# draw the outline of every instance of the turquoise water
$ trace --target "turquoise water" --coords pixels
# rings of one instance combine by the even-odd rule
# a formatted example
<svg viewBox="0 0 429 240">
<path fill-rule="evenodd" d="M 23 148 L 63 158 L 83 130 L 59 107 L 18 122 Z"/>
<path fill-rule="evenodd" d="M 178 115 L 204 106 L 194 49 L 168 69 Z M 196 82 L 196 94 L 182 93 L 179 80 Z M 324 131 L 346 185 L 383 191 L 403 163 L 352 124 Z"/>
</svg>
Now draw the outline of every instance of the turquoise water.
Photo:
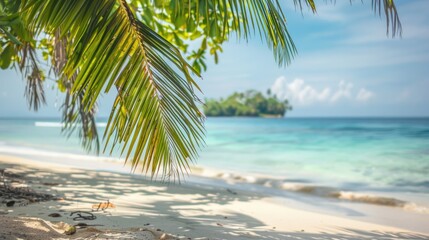
<svg viewBox="0 0 429 240">
<path fill-rule="evenodd" d="M 275 119 L 240 118 L 232 119 L 209 119 L 207 123 L 208 134 L 207 143 L 208 147 L 202 153 L 200 163 L 214 167 L 232 168 L 237 170 L 267 173 L 284 177 L 298 177 L 311 178 L 325 181 L 330 185 L 373 187 L 399 187 L 429 192 L 429 118 L 406 119 L 370 118 L 297 118 Z"/>
<path fill-rule="evenodd" d="M 225 171 L 239 171 L 245 173 L 257 173 L 285 178 L 317 181 L 329 186 L 358 189 L 383 189 L 429 193 L 429 118 L 296 118 L 274 119 L 250 118 L 209 118 L 206 123 L 207 135 L 206 146 L 202 151 L 196 166 L 216 168 Z M 61 126 L 56 119 L 0 119 L 0 154 L 11 146 L 19 146 L 31 149 L 82 154 L 86 153 L 81 149 L 77 137 L 66 138 L 61 132 Z M 101 123 L 100 132 L 104 130 Z"/>
</svg>

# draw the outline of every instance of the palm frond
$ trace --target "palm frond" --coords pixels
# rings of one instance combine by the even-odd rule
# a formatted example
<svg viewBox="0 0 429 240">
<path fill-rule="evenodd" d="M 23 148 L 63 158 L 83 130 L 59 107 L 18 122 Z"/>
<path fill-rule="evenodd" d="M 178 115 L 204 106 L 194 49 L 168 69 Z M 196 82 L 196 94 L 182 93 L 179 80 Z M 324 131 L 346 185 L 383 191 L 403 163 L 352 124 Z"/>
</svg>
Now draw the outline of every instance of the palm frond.
<svg viewBox="0 0 429 240">
<path fill-rule="evenodd" d="M 36 52 L 34 48 L 30 42 L 25 42 L 20 44 L 18 48 L 19 48 L 20 59 L 19 68 L 25 77 L 26 84 L 25 93 L 28 103 L 30 109 L 32 109 L 37 112 L 42 104 L 46 104 L 46 100 L 43 86 L 43 82 L 45 78 L 43 71 L 39 68 L 38 61 L 36 58 Z"/>
<path fill-rule="evenodd" d="M 315 13 L 317 12 L 316 5 L 314 1 L 315 0 L 293 0 L 294 2 L 295 7 L 298 8 L 298 6 L 300 10 L 302 13 L 303 7 L 303 5 L 305 4 L 307 7 L 311 9 L 313 13 Z M 303 4 L 303 2 L 305 3 Z"/>
<path fill-rule="evenodd" d="M 37 111 L 41 105 L 46 104 L 46 101 L 43 86 L 43 82 L 45 77 L 43 72 L 39 65 L 36 57 L 35 42 L 32 37 L 32 35 L 25 26 L 18 12 L 20 1 L 0 1 L 0 35 L 5 34 L 8 41 L 6 49 L 9 50 L 1 54 L 2 62 L 1 67 L 6 68 L 13 63 L 14 68 L 17 61 L 19 70 L 23 73 L 26 83 L 24 95 L 26 96 L 28 102 L 29 108 Z"/>
<path fill-rule="evenodd" d="M 70 88 L 68 88 L 66 93 L 66 97 L 63 106 L 62 104 L 63 114 L 62 122 L 64 123 L 63 132 L 70 136 L 77 130 L 81 141 L 82 145 L 88 152 L 94 150 L 98 154 L 100 150 L 100 145 L 97 127 L 96 126 L 95 116 L 96 112 L 96 106 L 93 106 L 90 111 L 84 111 L 83 98 L 85 92 L 76 93 L 72 95 L 70 92 Z"/>
<path fill-rule="evenodd" d="M 171 4 L 166 6 L 173 9 L 171 15 L 175 22 L 177 21 L 185 23 L 190 26 L 197 24 L 201 28 L 203 28 L 205 36 L 214 37 L 220 42 L 227 39 L 228 35 L 234 32 L 238 37 L 247 40 L 254 35 L 257 34 L 265 41 L 273 52 L 275 58 L 279 65 L 283 66 L 289 64 L 291 60 L 296 54 L 296 49 L 291 37 L 287 29 L 285 16 L 280 5 L 279 1 L 275 0 L 259 1 L 261 0 L 225 0 L 203 1 L 195 1 L 181 0 L 179 1 L 172 1 Z M 199 28 L 190 27 L 196 32 Z"/>
<path fill-rule="evenodd" d="M 372 0 L 372 7 L 375 13 L 381 16 L 383 11 L 386 19 L 386 35 L 390 35 L 393 37 L 398 36 L 396 35 L 402 36 L 402 26 L 396 7 L 395 2 L 392 0 Z"/>
<path fill-rule="evenodd" d="M 375 14 L 378 14 L 380 17 L 384 15 L 386 22 L 386 35 L 393 37 L 402 36 L 402 26 L 396 6 L 394 0 L 372 0 L 371 6 Z M 314 0 L 294 0 L 295 7 L 300 9 L 302 12 L 304 4 L 314 12 L 312 13 L 316 13 L 316 5 Z M 330 0 L 329 3 L 336 3 L 336 0 Z M 355 1 L 349 0 L 351 5 Z M 326 3 L 329 0 L 325 0 Z M 364 3 L 363 1 L 360 2 Z"/>
<path fill-rule="evenodd" d="M 23 0 L 22 12 L 34 32 L 46 32 L 53 35 L 58 30 L 70 40 L 67 47 L 67 61 L 61 73 L 69 80 L 76 74 L 71 93 L 83 93 L 82 102 L 85 112 L 90 111 L 101 93 L 110 91 L 114 85 L 117 95 L 105 132 L 106 145 L 112 143 L 112 150 L 118 143 L 122 145 L 122 150 L 133 169 L 139 168 L 155 177 L 162 170 L 163 176 L 177 178 L 181 172 L 186 171 L 190 160 L 195 159 L 198 149 L 203 143 L 203 117 L 196 104 L 197 99 L 193 88 L 198 88 L 192 76 L 192 70 L 175 47 L 152 30 L 135 18 L 125 1 L 104 0 L 96 1 L 77 0 L 73 1 L 38 0 Z"/>
<path fill-rule="evenodd" d="M 96 106 L 93 106 L 89 111 L 85 111 L 83 103 L 83 96 L 85 95 L 85 91 L 83 91 L 72 93 L 71 90 L 78 74 L 73 74 L 70 79 L 66 77 L 66 75 L 62 74 L 64 68 L 67 62 L 67 46 L 68 44 L 67 37 L 61 37 L 60 30 L 57 30 L 52 40 L 53 48 L 51 62 L 52 62 L 51 67 L 54 73 L 58 78 L 58 84 L 65 94 L 64 102 L 62 106 L 63 114 L 62 118 L 63 126 L 63 132 L 70 136 L 78 129 L 79 137 L 84 148 L 88 151 L 94 150 L 98 155 L 100 150 L 100 145 L 98 133 L 95 120 Z"/>
</svg>

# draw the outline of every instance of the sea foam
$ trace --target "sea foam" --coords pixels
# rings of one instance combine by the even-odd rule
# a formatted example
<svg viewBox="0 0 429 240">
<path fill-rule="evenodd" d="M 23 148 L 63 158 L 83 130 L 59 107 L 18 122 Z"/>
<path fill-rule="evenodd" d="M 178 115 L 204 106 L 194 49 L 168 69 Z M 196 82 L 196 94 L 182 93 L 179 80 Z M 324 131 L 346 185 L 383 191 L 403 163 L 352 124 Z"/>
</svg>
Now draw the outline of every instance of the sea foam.
<svg viewBox="0 0 429 240">
<path fill-rule="evenodd" d="M 237 183 L 247 183 L 254 184 L 269 188 L 286 191 L 318 197 L 336 199 L 341 201 L 345 201 L 390 207 L 402 208 L 403 210 L 426 214 L 429 214 L 429 207 L 419 205 L 415 203 L 391 197 L 383 196 L 372 194 L 362 193 L 340 189 L 334 187 L 297 183 L 293 181 L 289 181 L 286 179 L 276 178 L 272 178 L 264 176 L 246 176 L 233 173 L 218 173 L 214 175 L 216 178 L 220 178 L 232 184 Z"/>
</svg>

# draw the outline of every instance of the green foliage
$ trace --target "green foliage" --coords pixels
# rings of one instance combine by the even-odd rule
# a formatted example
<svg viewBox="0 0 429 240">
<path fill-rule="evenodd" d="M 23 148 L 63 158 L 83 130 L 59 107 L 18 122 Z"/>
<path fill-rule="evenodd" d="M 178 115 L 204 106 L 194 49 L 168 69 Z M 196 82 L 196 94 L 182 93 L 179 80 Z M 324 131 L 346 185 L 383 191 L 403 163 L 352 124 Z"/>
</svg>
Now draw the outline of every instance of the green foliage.
<svg viewBox="0 0 429 240">
<path fill-rule="evenodd" d="M 260 92 L 254 90 L 250 90 L 243 93 L 234 93 L 225 99 L 220 99 L 219 101 L 212 99 L 206 100 L 204 107 L 204 112 L 206 116 L 246 116 L 250 117 L 263 116 L 261 117 L 272 116 L 279 117 L 284 116 L 286 112 L 292 110 L 292 107 L 287 100 L 282 101 L 278 99 L 274 94 L 272 97 L 269 91 L 266 97 Z"/>
<path fill-rule="evenodd" d="M 261 1 L 246 0 L 198 1 L 178 0 L 174 1 L 158 0 L 134 0 L 130 2 L 130 6 L 135 9 L 137 18 L 141 21 L 177 47 L 186 55 L 192 66 L 199 74 L 206 69 L 205 58 L 208 54 L 212 56 L 217 64 L 222 48 L 222 44 L 227 41 L 230 34 L 235 33 L 240 38 L 247 39 L 253 35 L 256 28 L 261 38 L 265 40 L 269 47 L 274 53 L 275 58 L 281 66 L 290 62 L 297 51 L 287 30 L 286 25 L 285 17 L 282 12 L 279 2 L 275 0 Z M 195 49 L 189 48 L 191 42 L 200 46 Z"/>
</svg>

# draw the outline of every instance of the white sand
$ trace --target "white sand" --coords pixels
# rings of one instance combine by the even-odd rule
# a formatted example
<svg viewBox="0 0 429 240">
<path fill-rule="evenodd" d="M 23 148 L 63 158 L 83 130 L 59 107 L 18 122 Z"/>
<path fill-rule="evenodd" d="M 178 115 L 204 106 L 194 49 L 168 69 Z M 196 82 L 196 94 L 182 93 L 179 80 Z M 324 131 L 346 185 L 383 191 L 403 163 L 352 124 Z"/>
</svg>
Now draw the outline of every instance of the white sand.
<svg viewBox="0 0 429 240">
<path fill-rule="evenodd" d="M 15 216 L 37 217 L 49 221 L 63 221 L 70 224 L 77 224 L 69 215 L 71 211 L 91 211 L 92 205 L 109 200 L 117 207 L 96 213 L 97 219 L 84 223 L 102 225 L 94 228 L 102 229 L 148 228 L 155 232 L 171 234 L 181 239 L 331 239 L 429 239 L 429 235 L 400 228 L 354 220 L 295 208 L 268 196 L 239 190 L 236 195 L 220 187 L 194 184 L 164 184 L 147 181 L 132 175 L 102 171 L 96 171 L 71 168 L 64 165 L 37 162 L 37 161 L 9 156 L 0 156 L 0 167 L 24 176 L 32 189 L 54 193 L 64 197 L 65 201 L 52 201 L 11 208 L 1 205 L 0 211 L 10 217 Z M 47 215 L 54 212 L 62 214 L 61 218 L 52 218 Z M 58 183 L 58 186 L 46 186 L 42 183 Z"/>
</svg>

